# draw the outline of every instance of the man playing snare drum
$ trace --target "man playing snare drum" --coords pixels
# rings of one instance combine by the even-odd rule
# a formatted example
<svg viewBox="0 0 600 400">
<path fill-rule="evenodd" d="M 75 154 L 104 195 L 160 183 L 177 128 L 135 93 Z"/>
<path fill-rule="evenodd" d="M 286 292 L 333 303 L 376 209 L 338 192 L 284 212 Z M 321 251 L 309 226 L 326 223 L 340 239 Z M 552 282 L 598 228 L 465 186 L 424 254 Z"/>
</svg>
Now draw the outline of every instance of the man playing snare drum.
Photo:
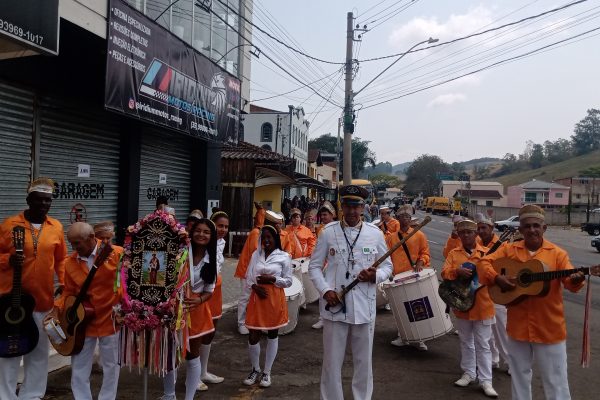
<svg viewBox="0 0 600 400">
<path fill-rule="evenodd" d="M 342 201 L 343 221 L 329 223 L 321 232 L 309 266 L 309 275 L 315 286 L 322 296 L 320 300 L 320 313 L 323 320 L 323 345 L 324 351 L 320 389 L 322 399 L 343 399 L 341 372 L 347 343 L 350 343 L 353 358 L 354 372 L 352 386 L 353 398 L 366 400 L 371 399 L 373 390 L 372 361 L 372 350 L 374 327 L 376 312 L 375 307 L 376 285 L 386 280 L 392 272 L 392 265 L 389 259 L 385 259 L 378 269 L 369 267 L 388 250 L 382 232 L 373 224 L 361 221 L 361 216 L 368 193 L 366 189 L 353 185 L 341 187 L 340 193 Z M 344 297 L 342 305 L 337 293 L 344 286 L 348 286 L 356 277 L 360 282 Z M 322 270 L 327 261 L 327 274 Z"/>
<path fill-rule="evenodd" d="M 418 231 L 402 246 L 403 248 L 392 253 L 391 257 L 394 275 L 411 270 L 420 271 L 425 267 L 429 267 L 430 263 L 430 255 L 428 242 L 426 236 L 422 231 Z M 396 217 L 400 224 L 400 228 L 398 232 L 392 233 L 386 236 L 386 242 L 389 249 L 402 240 L 405 236 L 410 234 L 413 230 L 410 225 L 412 214 L 412 205 L 406 204 L 399 207 L 396 213 Z M 400 336 L 391 342 L 392 345 L 400 347 L 405 345 Z M 425 343 L 421 341 L 417 347 L 421 350 L 427 351 Z"/>
</svg>

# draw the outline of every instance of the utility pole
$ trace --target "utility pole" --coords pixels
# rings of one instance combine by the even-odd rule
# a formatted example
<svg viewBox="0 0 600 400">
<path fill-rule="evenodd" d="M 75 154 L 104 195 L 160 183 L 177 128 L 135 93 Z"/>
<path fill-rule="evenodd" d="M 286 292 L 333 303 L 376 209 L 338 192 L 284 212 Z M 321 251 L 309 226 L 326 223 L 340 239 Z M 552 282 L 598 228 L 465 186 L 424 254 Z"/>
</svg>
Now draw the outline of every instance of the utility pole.
<svg viewBox="0 0 600 400">
<path fill-rule="evenodd" d="M 345 77 L 345 95 L 343 119 L 343 131 L 344 135 L 343 144 L 343 179 L 344 185 L 350 185 L 352 180 L 352 134 L 354 130 L 353 111 L 353 90 L 352 86 L 353 80 L 353 44 L 354 40 L 353 17 L 353 12 L 347 12 L 347 31 L 346 54 Z"/>
<path fill-rule="evenodd" d="M 278 153 L 278 141 L 279 135 L 281 131 L 281 117 L 278 113 L 277 115 L 276 131 L 275 146 L 275 152 Z M 282 141 L 282 153 L 280 154 L 283 154 L 283 138 Z"/>
</svg>

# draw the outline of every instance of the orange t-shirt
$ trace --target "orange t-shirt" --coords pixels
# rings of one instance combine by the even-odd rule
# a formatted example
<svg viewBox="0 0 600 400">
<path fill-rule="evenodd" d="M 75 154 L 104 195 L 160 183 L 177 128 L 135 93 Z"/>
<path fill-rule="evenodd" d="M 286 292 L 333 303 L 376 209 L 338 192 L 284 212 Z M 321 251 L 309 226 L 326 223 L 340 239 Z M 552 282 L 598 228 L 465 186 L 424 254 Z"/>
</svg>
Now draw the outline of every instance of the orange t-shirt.
<svg viewBox="0 0 600 400">
<path fill-rule="evenodd" d="M 478 235 L 476 239 L 477 243 L 477 244 L 484 248 L 486 254 L 494 245 L 495 243 L 499 241 L 499 236 L 494 233 L 491 240 L 490 241 L 487 246 L 483 244 L 482 239 Z"/>
<path fill-rule="evenodd" d="M 291 242 L 294 242 L 294 246 L 291 253 L 292 259 L 304 257 L 310 257 L 314 248 L 316 244 L 316 239 L 311 230 L 306 227 L 302 225 L 295 227 L 291 225 L 288 225 L 285 230 L 288 233 L 288 237 Z"/>
<path fill-rule="evenodd" d="M 113 250 L 107 259 L 98 269 L 93 279 L 87 292 L 87 299 L 93 307 L 95 311 L 95 315 L 89 322 L 85 330 L 86 337 L 101 337 L 111 335 L 117 332 L 113 323 L 112 316 L 112 310 L 114 305 L 118 304 L 121 299 L 122 291 L 120 287 L 115 294 L 114 287 L 114 281 L 116 276 L 118 263 L 123 252 L 123 248 L 113 245 Z M 64 302 L 67 297 L 72 296 L 77 296 L 87 277 L 90 270 L 86 261 L 78 258 L 78 254 L 74 252 L 66 259 L 65 268 L 65 287 L 61 298 L 57 300 L 56 304 L 60 308 L 64 307 Z"/>
<path fill-rule="evenodd" d="M 457 271 L 466 261 L 476 265 L 476 269 L 480 282 L 483 271 L 478 264 L 485 253 L 485 249 L 477 244 L 470 254 L 466 252 L 461 243 L 461 246 L 450 251 L 445 261 L 441 274 L 443 279 L 453 280 L 457 280 Z M 487 287 L 483 285 L 476 293 L 474 306 L 469 311 L 463 312 L 457 310 L 453 310 L 457 318 L 475 321 L 485 320 L 494 317 L 495 314 L 493 302 L 491 300 Z"/>
<path fill-rule="evenodd" d="M 25 236 L 24 251 L 25 259 L 22 269 L 22 290 L 34 297 L 36 303 L 35 311 L 48 311 L 53 308 L 54 286 L 54 277 L 56 273 L 60 285 L 64 285 L 65 269 L 64 265 L 67 251 L 62 224 L 57 220 L 48 216 L 42 226 L 37 248 L 37 256 L 34 258 L 33 239 L 29 223 L 24 216 L 24 212 L 4 220 L 0 227 L 0 286 L 0 294 L 10 293 L 13 285 L 13 268 L 9 263 L 10 255 L 15 252 L 12 237 L 12 229 L 16 226 L 25 226 Z M 35 234 L 39 234 L 39 230 L 35 230 Z"/>
<path fill-rule="evenodd" d="M 284 251 L 292 256 L 292 255 L 296 250 L 295 251 L 296 244 L 294 239 L 285 230 L 281 230 L 280 233 L 280 239 L 283 252 Z"/>
<path fill-rule="evenodd" d="M 463 246 L 459 237 L 454 238 L 450 236 L 447 241 L 443 250 L 443 254 L 444 258 L 448 257 L 449 252 L 454 249 Z"/>
<path fill-rule="evenodd" d="M 383 221 L 380 222 L 378 226 L 384 231 L 384 235 L 387 236 L 394 233 L 398 232 L 400 229 L 400 224 L 398 220 L 393 218 L 386 222 L 385 221 L 385 226 Z"/>
<path fill-rule="evenodd" d="M 515 304 L 507 305 L 508 314 L 507 321 L 507 331 L 509 336 L 516 340 L 538 343 L 551 344 L 566 340 L 566 325 L 564 313 L 561 282 L 564 287 L 573 292 L 577 292 L 583 287 L 584 283 L 573 285 L 568 277 L 550 281 L 550 288 L 547 296 L 529 296 Z M 568 255 L 563 249 L 544 239 L 541 247 L 532 256 L 525 246 L 524 240 L 512 243 L 506 243 L 494 253 L 483 258 L 478 267 L 485 273 L 480 278 L 484 284 L 490 285 L 494 284 L 497 274 L 491 264 L 495 260 L 506 257 L 523 262 L 533 259 L 541 261 L 550 271 L 570 269 L 574 268 L 570 262 Z"/>
<path fill-rule="evenodd" d="M 245 279 L 248 266 L 252 255 L 254 251 L 258 248 L 258 244 L 260 235 L 260 228 L 256 227 L 251 230 L 247 238 L 239 257 L 236 269 L 234 276 L 241 279 Z"/>
<path fill-rule="evenodd" d="M 421 231 L 417 231 L 412 237 L 405 242 L 412 260 L 415 263 L 421 260 L 424 264 L 424 267 L 430 267 L 430 257 L 429 246 L 425 234 Z M 397 250 L 392 253 L 391 258 L 394 270 L 394 275 L 413 269 L 402 245 Z M 386 235 L 386 243 L 389 249 L 401 240 L 397 233 Z M 401 234 L 405 236 L 409 234 L 415 229 L 409 228 L 407 232 Z"/>
</svg>

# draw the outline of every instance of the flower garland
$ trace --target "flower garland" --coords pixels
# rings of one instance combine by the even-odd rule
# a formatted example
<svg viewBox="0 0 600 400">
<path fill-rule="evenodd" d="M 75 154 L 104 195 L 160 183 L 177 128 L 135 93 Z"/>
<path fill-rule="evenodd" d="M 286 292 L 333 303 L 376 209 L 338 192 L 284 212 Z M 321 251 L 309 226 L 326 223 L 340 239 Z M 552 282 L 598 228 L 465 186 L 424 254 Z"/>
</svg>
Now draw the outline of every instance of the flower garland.
<svg viewBox="0 0 600 400">
<path fill-rule="evenodd" d="M 151 373 L 163 374 L 175 367 L 181 354 L 181 329 L 185 324 L 179 300 L 182 296 L 182 291 L 186 278 L 185 274 L 180 274 L 182 267 L 187 259 L 188 253 L 189 238 L 184 225 L 178 223 L 172 215 L 161 210 L 157 210 L 127 228 L 127 233 L 124 243 L 124 253 L 117 270 L 117 275 L 115 279 L 115 290 L 122 289 L 122 302 L 113 307 L 115 321 L 121 324 L 121 366 L 129 366 L 148 367 Z M 128 270 L 131 266 L 133 238 L 150 222 L 158 218 L 169 226 L 172 231 L 178 235 L 179 241 L 178 253 L 176 257 L 175 274 L 178 278 L 174 289 L 167 300 L 154 306 L 146 304 L 142 301 L 130 298 L 127 291 L 127 282 Z"/>
</svg>

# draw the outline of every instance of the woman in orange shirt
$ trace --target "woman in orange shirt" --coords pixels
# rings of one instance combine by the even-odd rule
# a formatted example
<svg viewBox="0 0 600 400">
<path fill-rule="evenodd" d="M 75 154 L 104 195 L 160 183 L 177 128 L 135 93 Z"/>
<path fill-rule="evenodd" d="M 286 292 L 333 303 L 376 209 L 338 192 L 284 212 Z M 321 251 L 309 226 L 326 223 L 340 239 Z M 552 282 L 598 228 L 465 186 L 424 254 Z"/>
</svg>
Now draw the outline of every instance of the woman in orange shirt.
<svg viewBox="0 0 600 400">
<path fill-rule="evenodd" d="M 278 329 L 286 325 L 288 321 L 287 304 L 284 289 L 291 286 L 292 280 L 291 259 L 288 253 L 282 250 L 280 236 L 275 228 L 267 224 L 261 230 L 261 249 L 256 250 L 253 255 L 247 272 L 246 285 L 252 291 L 249 299 L 246 317 L 246 325 L 250 332 L 248 342 L 249 355 L 253 370 L 243 382 L 246 385 L 252 385 L 260 379 L 259 383 L 260 387 L 269 387 L 271 383 L 271 369 L 278 350 Z M 263 329 L 267 331 L 267 344 L 264 369 L 262 375 L 259 363 L 260 351 L 260 334 Z"/>
<path fill-rule="evenodd" d="M 477 290 L 474 306 L 469 310 L 465 312 L 454 310 L 460 339 L 461 357 L 461 367 L 463 374 L 460 379 L 454 382 L 455 386 L 466 387 L 477 378 L 486 396 L 491 397 L 499 397 L 492 385 L 492 356 L 489 342 L 492 334 L 492 325 L 495 321 L 494 316 L 494 308 L 486 286 Z M 477 233 L 477 224 L 469 220 L 463 220 L 457 224 L 457 233 L 461 241 L 461 246 L 450 251 L 445 261 L 441 275 L 444 279 L 453 280 L 473 280 L 478 279 L 479 273 L 476 266 L 486 252 L 476 241 Z"/>
</svg>

